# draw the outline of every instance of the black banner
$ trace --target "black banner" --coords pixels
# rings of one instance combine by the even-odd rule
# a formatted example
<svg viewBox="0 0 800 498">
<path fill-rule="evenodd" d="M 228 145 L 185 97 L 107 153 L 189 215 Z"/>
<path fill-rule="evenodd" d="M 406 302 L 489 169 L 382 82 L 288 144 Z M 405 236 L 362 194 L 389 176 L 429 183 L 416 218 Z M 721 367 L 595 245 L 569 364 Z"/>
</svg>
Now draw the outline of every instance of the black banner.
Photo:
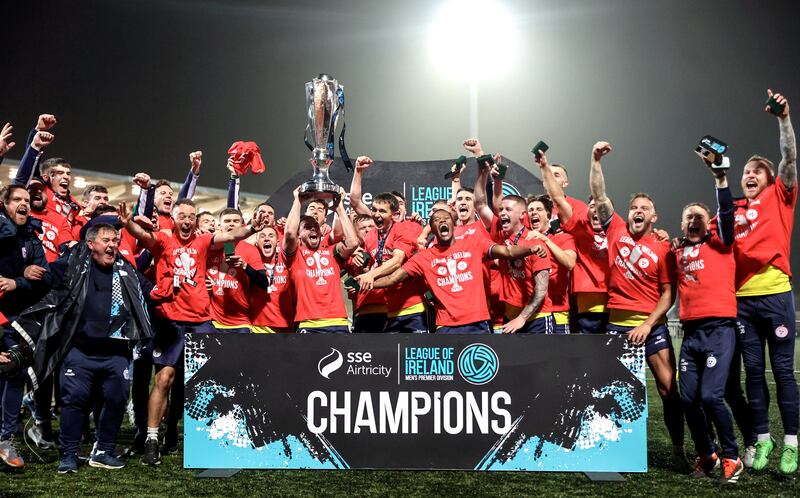
<svg viewBox="0 0 800 498">
<path fill-rule="evenodd" d="M 618 336 L 466 336 L 364 334 L 360 335 L 211 335 L 187 335 L 186 364 L 185 467 L 202 468 L 342 468 L 615 471 L 646 471 L 646 406 L 643 351 Z"/>
<path fill-rule="evenodd" d="M 367 206 L 371 206 L 373 196 L 383 192 L 398 191 L 405 195 L 408 214 L 417 212 L 424 218 L 428 218 L 428 211 L 436 200 L 450 199 L 451 185 L 450 180 L 445 180 L 444 175 L 449 171 L 454 160 L 437 160 L 433 161 L 403 162 L 377 161 L 363 174 L 363 184 L 362 199 Z M 541 180 L 515 162 L 503 159 L 509 165 L 504 182 L 503 189 L 505 194 L 523 195 L 540 194 L 544 192 Z M 293 197 L 292 192 L 296 187 L 310 178 L 313 171 L 310 166 L 305 170 L 295 175 L 271 195 L 270 202 L 278 213 L 288 213 Z M 330 176 L 333 181 L 349 192 L 352 175 L 346 171 L 339 158 L 331 165 Z M 477 176 L 477 164 L 474 158 L 470 158 L 462 175 L 462 186 L 473 187 Z"/>
</svg>

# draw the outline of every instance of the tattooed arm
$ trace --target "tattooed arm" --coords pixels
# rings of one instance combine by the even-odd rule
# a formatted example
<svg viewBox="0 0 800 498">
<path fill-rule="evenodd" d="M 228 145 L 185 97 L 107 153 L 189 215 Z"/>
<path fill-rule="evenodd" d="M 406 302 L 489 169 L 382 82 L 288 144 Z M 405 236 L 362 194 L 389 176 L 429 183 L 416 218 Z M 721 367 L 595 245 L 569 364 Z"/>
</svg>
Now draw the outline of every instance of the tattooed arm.
<svg viewBox="0 0 800 498">
<path fill-rule="evenodd" d="M 522 328 L 528 319 L 540 310 L 546 296 L 549 284 L 549 280 L 550 270 L 540 270 L 534 274 L 535 287 L 533 295 L 530 301 L 522 310 L 517 317 L 507 323 L 503 327 L 503 333 L 513 333 Z"/>
<path fill-rule="evenodd" d="M 794 187 L 797 181 L 797 153 L 795 141 L 795 136 L 789 114 L 789 104 L 786 98 L 778 93 L 773 94 L 772 90 L 768 90 L 768 95 L 784 106 L 782 113 L 778 117 L 780 136 L 780 146 L 782 158 L 778 170 L 778 175 L 786 186 L 790 189 Z"/>
<path fill-rule="evenodd" d="M 601 223 L 604 225 L 610 220 L 614 212 L 611 200 L 607 197 L 605 183 L 600 162 L 601 158 L 611 151 L 611 145 L 607 142 L 602 141 L 596 143 L 593 147 L 591 158 L 590 181 L 591 194 L 596 204 L 596 210 Z"/>
</svg>

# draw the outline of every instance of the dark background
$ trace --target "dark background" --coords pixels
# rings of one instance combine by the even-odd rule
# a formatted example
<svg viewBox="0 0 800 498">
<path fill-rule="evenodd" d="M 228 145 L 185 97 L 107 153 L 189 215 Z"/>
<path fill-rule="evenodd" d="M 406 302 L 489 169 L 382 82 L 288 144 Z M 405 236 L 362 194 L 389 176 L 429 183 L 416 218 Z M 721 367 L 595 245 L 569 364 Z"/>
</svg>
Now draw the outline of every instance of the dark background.
<svg viewBox="0 0 800 498">
<path fill-rule="evenodd" d="M 142 169 L 177 181 L 184 177 L 189 150 L 204 150 L 202 185 L 225 188 L 225 153 L 232 140 L 249 139 L 260 143 L 268 170 L 263 176 L 244 178 L 242 190 L 270 194 L 298 171 L 309 168 L 302 136 L 305 125 L 304 83 L 322 71 L 330 73 L 344 84 L 347 97 L 348 148 L 352 157 L 363 153 L 384 161 L 434 160 L 455 157 L 468 133 L 468 78 L 478 71 L 492 75 L 479 83 L 480 139 L 488 151 L 501 152 L 527 168 L 531 166 L 528 150 L 540 138 L 550 143 L 549 159 L 569 166 L 572 196 L 588 195 L 588 158 L 593 142 L 607 138 L 615 147 L 604 163 L 610 193 L 622 207 L 632 191 L 647 190 L 657 199 L 661 226 L 676 234 L 682 205 L 697 199 L 713 205 L 713 182 L 691 151 L 698 139 L 708 133 L 730 143 L 735 194 L 745 159 L 755 152 L 780 161 L 777 120 L 763 113 L 767 87 L 783 92 L 800 109 L 799 1 L 596 1 L 506 0 L 520 36 L 515 59 L 508 68 L 495 68 L 491 62 L 466 61 L 460 71 L 437 69 L 428 42 L 429 25 L 439 3 L 431 0 L 379 1 L 236 1 L 132 0 L 123 2 L 78 1 L 62 2 L 10 1 L 0 6 L 0 120 L 13 122 L 19 143 L 42 111 L 56 114 L 59 120 L 50 154 L 67 157 L 76 168 L 131 174 Z M 452 36 L 506 36 L 507 26 L 466 26 Z M 17 160 L 23 151 L 19 145 L 8 156 Z"/>
</svg>

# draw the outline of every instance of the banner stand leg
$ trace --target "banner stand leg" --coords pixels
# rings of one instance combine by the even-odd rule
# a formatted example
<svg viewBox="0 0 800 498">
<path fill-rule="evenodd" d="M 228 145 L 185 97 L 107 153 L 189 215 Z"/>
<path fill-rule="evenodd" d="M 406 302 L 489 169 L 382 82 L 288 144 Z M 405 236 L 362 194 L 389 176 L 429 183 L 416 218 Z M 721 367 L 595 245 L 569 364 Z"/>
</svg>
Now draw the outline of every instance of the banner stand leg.
<svg viewBox="0 0 800 498">
<path fill-rule="evenodd" d="M 198 478 L 226 478 L 231 477 L 238 473 L 242 469 L 231 469 L 216 468 L 212 469 L 207 469 L 201 472 L 194 477 Z"/>
<path fill-rule="evenodd" d="M 616 472 L 584 472 L 587 478 L 588 478 L 593 482 L 624 482 L 626 481 L 625 477 L 621 474 Z"/>
</svg>

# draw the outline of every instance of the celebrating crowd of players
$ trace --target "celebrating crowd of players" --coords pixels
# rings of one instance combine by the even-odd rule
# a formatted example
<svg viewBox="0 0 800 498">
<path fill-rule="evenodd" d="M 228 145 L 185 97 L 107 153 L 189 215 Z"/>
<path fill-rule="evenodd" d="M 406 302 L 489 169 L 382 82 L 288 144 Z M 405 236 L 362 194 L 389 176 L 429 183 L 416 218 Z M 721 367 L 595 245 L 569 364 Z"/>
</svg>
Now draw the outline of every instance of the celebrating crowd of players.
<svg viewBox="0 0 800 498">
<path fill-rule="evenodd" d="M 178 449 L 177 421 L 181 413 L 184 333 L 453 333 L 626 334 L 630 342 L 642 346 L 663 403 L 664 421 L 673 444 L 673 462 L 695 477 L 711 476 L 720 467 L 720 481 L 735 484 L 745 467 L 763 471 L 777 442 L 770 436 L 764 354 L 769 351 L 784 434 L 778 468 L 787 475 L 797 470 L 798 388 L 794 373 L 795 324 L 789 253 L 796 199 L 796 146 L 785 97 L 768 92 L 778 104 L 781 160 L 777 168 L 766 158 L 754 155 L 745 163 L 741 183 L 745 198 L 734 200 L 724 169 L 706 163 L 715 183 L 717 212 L 700 202 L 683 208 L 680 236 L 672 238 L 656 228 L 656 202 L 645 192 L 632 194 L 624 220 L 607 196 L 601 163 L 613 149 L 608 142 L 596 142 L 590 154 L 590 198 L 588 204 L 564 194 L 570 182 L 565 166 L 549 163 L 542 150 L 533 155 L 547 193 L 526 198 L 502 194 L 502 157 L 487 155 L 476 138 L 462 143 L 481 167 L 474 188 L 460 186 L 463 163 L 453 166 L 452 197 L 433 204 L 428 221 L 406 213 L 403 196 L 394 191 L 375 195 L 370 207 L 362 203 L 362 176 L 373 160 L 359 156 L 349 191 L 349 210 L 340 202 L 329 225 L 327 203 L 305 199 L 297 188 L 289 214 L 278 220 L 269 202 L 244 215 L 238 208 L 239 177 L 231 157 L 228 207 L 217 216 L 199 210 L 191 200 L 202 162 L 202 152 L 190 153 L 191 170 L 177 198 L 168 181 L 154 182 L 143 172 L 133 178 L 141 193 L 136 206 L 110 206 L 107 188 L 89 185 L 79 200 L 70 195 L 70 164 L 62 158 L 42 159 L 44 149 L 54 140 L 55 116 L 43 114 L 30 134 L 14 181 L 0 193 L 0 308 L 3 331 L 0 365 L 13 363 L 18 346 L 34 345 L 33 368 L 0 377 L 2 400 L 0 456 L 10 467 L 24 466 L 14 441 L 26 385 L 35 388 L 23 400 L 37 421 L 27 432 L 39 447 L 54 447 L 49 411 L 53 398 L 61 412 L 59 473 L 77 472 L 81 441 L 96 440 L 87 463 L 100 468 L 122 468 L 126 463 L 114 448 L 130 392 L 137 430 L 132 451 L 143 453 L 143 463 L 158 465 L 161 453 Z M 684 336 L 677 366 L 665 316 L 678 297 Z M 692 467 L 684 453 L 684 417 L 699 456 Z M 0 132 L 0 159 L 14 146 L 10 124 Z M 744 438 L 741 453 L 734 432 L 734 419 Z M 742 361 L 746 372 L 746 397 L 739 380 Z M 352 317 L 348 317 L 342 288 L 352 301 Z M 165 420 L 167 427 L 162 447 L 158 431 Z M 96 435 L 86 429 L 93 414 Z"/>
</svg>

